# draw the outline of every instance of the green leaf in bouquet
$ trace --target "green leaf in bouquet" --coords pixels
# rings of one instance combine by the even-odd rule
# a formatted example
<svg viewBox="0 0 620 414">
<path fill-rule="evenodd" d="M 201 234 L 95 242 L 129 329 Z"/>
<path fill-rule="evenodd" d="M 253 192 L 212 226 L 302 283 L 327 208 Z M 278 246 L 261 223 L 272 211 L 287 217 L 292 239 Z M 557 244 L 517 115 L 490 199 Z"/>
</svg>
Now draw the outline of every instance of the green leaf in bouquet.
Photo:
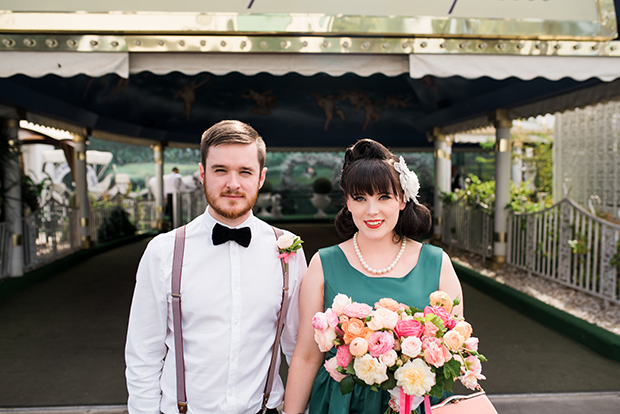
<svg viewBox="0 0 620 414">
<path fill-rule="evenodd" d="M 374 384 L 371 386 L 371 390 L 375 392 L 378 392 L 379 390 L 378 386 L 376 385 L 378 384 Z"/>
<path fill-rule="evenodd" d="M 353 379 L 355 383 L 359 385 L 359 386 L 366 387 L 368 386 L 364 381 L 360 379 L 356 376 L 352 376 Z"/>
<path fill-rule="evenodd" d="M 381 384 L 381 388 L 385 391 L 387 391 L 396 387 L 397 382 L 394 376 L 394 372 L 387 370 L 388 379 Z"/>
<path fill-rule="evenodd" d="M 342 374 L 346 374 L 346 370 L 343 367 L 339 366 L 336 369 L 336 371 Z"/>
<path fill-rule="evenodd" d="M 488 361 L 486 357 L 485 357 L 481 354 L 477 354 L 478 358 L 481 362 L 486 362 Z"/>
<path fill-rule="evenodd" d="M 349 364 L 346 369 L 346 374 L 356 375 L 355 374 L 354 365 L 354 361 L 352 360 Z"/>
<path fill-rule="evenodd" d="M 431 396 L 438 397 L 436 398 L 441 398 L 443 394 L 444 381 L 443 377 L 438 376 L 437 378 L 436 376 L 436 382 L 433 386 L 428 394 Z"/>
<path fill-rule="evenodd" d="M 339 384 L 342 395 L 345 395 L 350 393 L 353 391 L 355 384 L 354 378 L 350 376 L 346 376 L 341 380 Z"/>
<path fill-rule="evenodd" d="M 443 390 L 447 391 L 448 392 L 453 392 L 453 388 L 454 380 L 445 380 L 444 383 Z"/>
<path fill-rule="evenodd" d="M 459 376 L 460 373 L 461 363 L 454 359 L 451 359 L 451 360 L 443 364 L 443 373 L 444 377 L 448 379 L 452 379 L 458 376 Z"/>
<path fill-rule="evenodd" d="M 416 307 L 409 307 L 409 312 L 407 312 L 407 314 L 412 315 L 416 313 L 422 313 L 423 311 L 423 310 Z M 412 313 L 409 313 L 410 312 Z"/>
</svg>

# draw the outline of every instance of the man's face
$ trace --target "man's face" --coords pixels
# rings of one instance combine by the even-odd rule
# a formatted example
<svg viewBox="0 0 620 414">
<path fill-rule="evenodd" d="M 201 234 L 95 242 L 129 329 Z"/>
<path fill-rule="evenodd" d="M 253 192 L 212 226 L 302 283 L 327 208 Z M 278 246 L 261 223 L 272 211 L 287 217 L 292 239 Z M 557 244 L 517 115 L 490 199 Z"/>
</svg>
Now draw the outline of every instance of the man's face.
<svg viewBox="0 0 620 414">
<path fill-rule="evenodd" d="M 259 188 L 263 185 L 267 169 L 263 168 L 261 172 L 258 157 L 258 149 L 256 144 L 223 144 L 209 148 L 204 167 L 199 164 L 200 177 L 205 189 L 206 197 L 212 216 L 223 223 L 233 227 L 239 225 L 249 217 L 252 208 L 257 198 Z"/>
</svg>

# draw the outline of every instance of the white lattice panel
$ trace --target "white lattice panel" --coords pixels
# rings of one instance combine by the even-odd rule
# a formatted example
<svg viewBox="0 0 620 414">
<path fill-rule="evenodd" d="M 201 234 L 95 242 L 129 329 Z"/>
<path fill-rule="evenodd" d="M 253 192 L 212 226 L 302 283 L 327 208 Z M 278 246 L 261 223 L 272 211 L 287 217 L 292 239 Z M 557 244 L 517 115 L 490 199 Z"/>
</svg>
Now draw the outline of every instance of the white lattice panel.
<svg viewBox="0 0 620 414">
<path fill-rule="evenodd" d="M 562 199 L 564 195 L 562 188 L 565 179 L 570 179 L 572 183 L 571 198 L 581 205 L 586 207 L 591 196 L 596 195 L 602 199 L 602 208 L 615 215 L 620 207 L 620 101 L 613 101 L 608 103 L 582 108 L 556 115 L 556 126 L 554 148 L 554 198 L 556 202 Z"/>
</svg>

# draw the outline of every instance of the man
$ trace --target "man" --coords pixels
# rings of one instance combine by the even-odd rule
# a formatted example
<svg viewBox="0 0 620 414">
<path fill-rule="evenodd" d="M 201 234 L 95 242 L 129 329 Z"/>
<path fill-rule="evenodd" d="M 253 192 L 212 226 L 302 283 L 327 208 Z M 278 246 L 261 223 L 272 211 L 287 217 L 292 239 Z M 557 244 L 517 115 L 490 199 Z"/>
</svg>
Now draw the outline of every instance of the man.
<svg viewBox="0 0 620 414">
<path fill-rule="evenodd" d="M 179 172 L 178 168 L 175 166 L 170 174 L 164 175 L 163 180 L 163 188 L 164 194 L 166 201 L 166 209 L 165 213 L 170 219 L 172 222 L 173 214 L 173 196 L 178 193 L 187 188 L 182 179 L 182 176 Z"/>
<path fill-rule="evenodd" d="M 181 284 L 183 336 L 188 414 L 205 413 L 237 413 L 254 414 L 260 411 L 276 330 L 277 315 L 282 301 L 283 282 L 282 271 L 272 227 L 253 216 L 252 208 L 266 175 L 264 142 L 254 129 L 238 121 L 222 121 L 206 131 L 202 136 L 200 174 L 208 203 L 207 211 L 187 225 Z M 171 307 L 171 280 L 174 231 L 157 236 L 150 242 L 139 265 L 127 336 L 126 353 L 129 413 L 177 414 L 175 351 Z M 289 306 L 281 343 L 282 350 L 290 362 L 297 335 L 299 286 L 306 267 L 304 252 L 300 249 L 296 257 L 291 256 L 289 262 Z M 213 229 L 220 226 L 237 229 L 248 228 L 251 235 L 246 248 L 234 241 L 214 240 Z M 281 379 L 276 376 L 267 407 L 274 410 L 282 401 L 283 389 Z"/>
</svg>

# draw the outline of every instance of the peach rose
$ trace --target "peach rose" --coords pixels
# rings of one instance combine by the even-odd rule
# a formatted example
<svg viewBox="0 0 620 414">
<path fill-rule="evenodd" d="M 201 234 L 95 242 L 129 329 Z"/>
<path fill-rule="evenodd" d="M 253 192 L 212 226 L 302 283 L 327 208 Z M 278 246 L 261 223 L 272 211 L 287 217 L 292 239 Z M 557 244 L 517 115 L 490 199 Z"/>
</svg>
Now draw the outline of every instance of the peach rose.
<svg viewBox="0 0 620 414">
<path fill-rule="evenodd" d="M 392 349 L 383 354 L 379 357 L 379 360 L 388 367 L 392 366 L 396 363 L 396 359 L 398 358 L 397 352 Z"/>
<path fill-rule="evenodd" d="M 319 330 L 315 330 L 314 338 L 318 345 L 321 352 L 326 352 L 330 350 L 334 345 L 333 341 L 335 340 L 337 336 L 334 328 L 329 328 L 324 331 Z"/>
<path fill-rule="evenodd" d="M 389 298 L 383 298 L 374 304 L 375 309 L 379 309 L 382 308 L 390 310 L 394 312 L 398 312 L 398 311 L 406 308 L 406 306 L 402 304 L 399 303 L 393 299 Z"/>
<path fill-rule="evenodd" d="M 446 347 L 451 351 L 456 352 L 460 349 L 464 342 L 464 338 L 459 332 L 455 330 L 451 330 L 446 333 L 443 337 L 443 342 Z"/>
<path fill-rule="evenodd" d="M 473 333 L 473 329 L 471 325 L 468 323 L 464 321 L 459 321 L 454 328 L 457 332 L 459 332 L 464 339 L 465 340 L 469 339 L 472 333 Z"/>
<path fill-rule="evenodd" d="M 344 307 L 352 302 L 351 298 L 343 294 L 338 294 L 334 299 L 331 307 L 333 311 L 337 313 L 338 317 L 339 316 L 343 314 Z"/>
<path fill-rule="evenodd" d="M 435 291 L 429 296 L 430 302 L 430 306 L 441 306 L 449 313 L 452 311 L 453 302 L 449 295 L 445 292 L 441 291 Z"/>
<path fill-rule="evenodd" d="M 414 336 L 411 336 L 406 338 L 402 341 L 401 346 L 402 353 L 412 358 L 417 357 L 420 353 L 422 349 L 422 341 L 418 338 Z"/>
<path fill-rule="evenodd" d="M 349 345 L 349 352 L 354 356 L 361 356 L 365 354 L 368 350 L 368 343 L 365 338 L 357 337 L 353 339 Z"/>
<path fill-rule="evenodd" d="M 364 326 L 364 322 L 357 318 L 350 318 L 348 321 L 341 324 L 341 328 L 344 333 L 344 338 L 345 344 L 349 344 L 354 338 L 359 337 L 366 338 L 372 331 Z"/>
</svg>

